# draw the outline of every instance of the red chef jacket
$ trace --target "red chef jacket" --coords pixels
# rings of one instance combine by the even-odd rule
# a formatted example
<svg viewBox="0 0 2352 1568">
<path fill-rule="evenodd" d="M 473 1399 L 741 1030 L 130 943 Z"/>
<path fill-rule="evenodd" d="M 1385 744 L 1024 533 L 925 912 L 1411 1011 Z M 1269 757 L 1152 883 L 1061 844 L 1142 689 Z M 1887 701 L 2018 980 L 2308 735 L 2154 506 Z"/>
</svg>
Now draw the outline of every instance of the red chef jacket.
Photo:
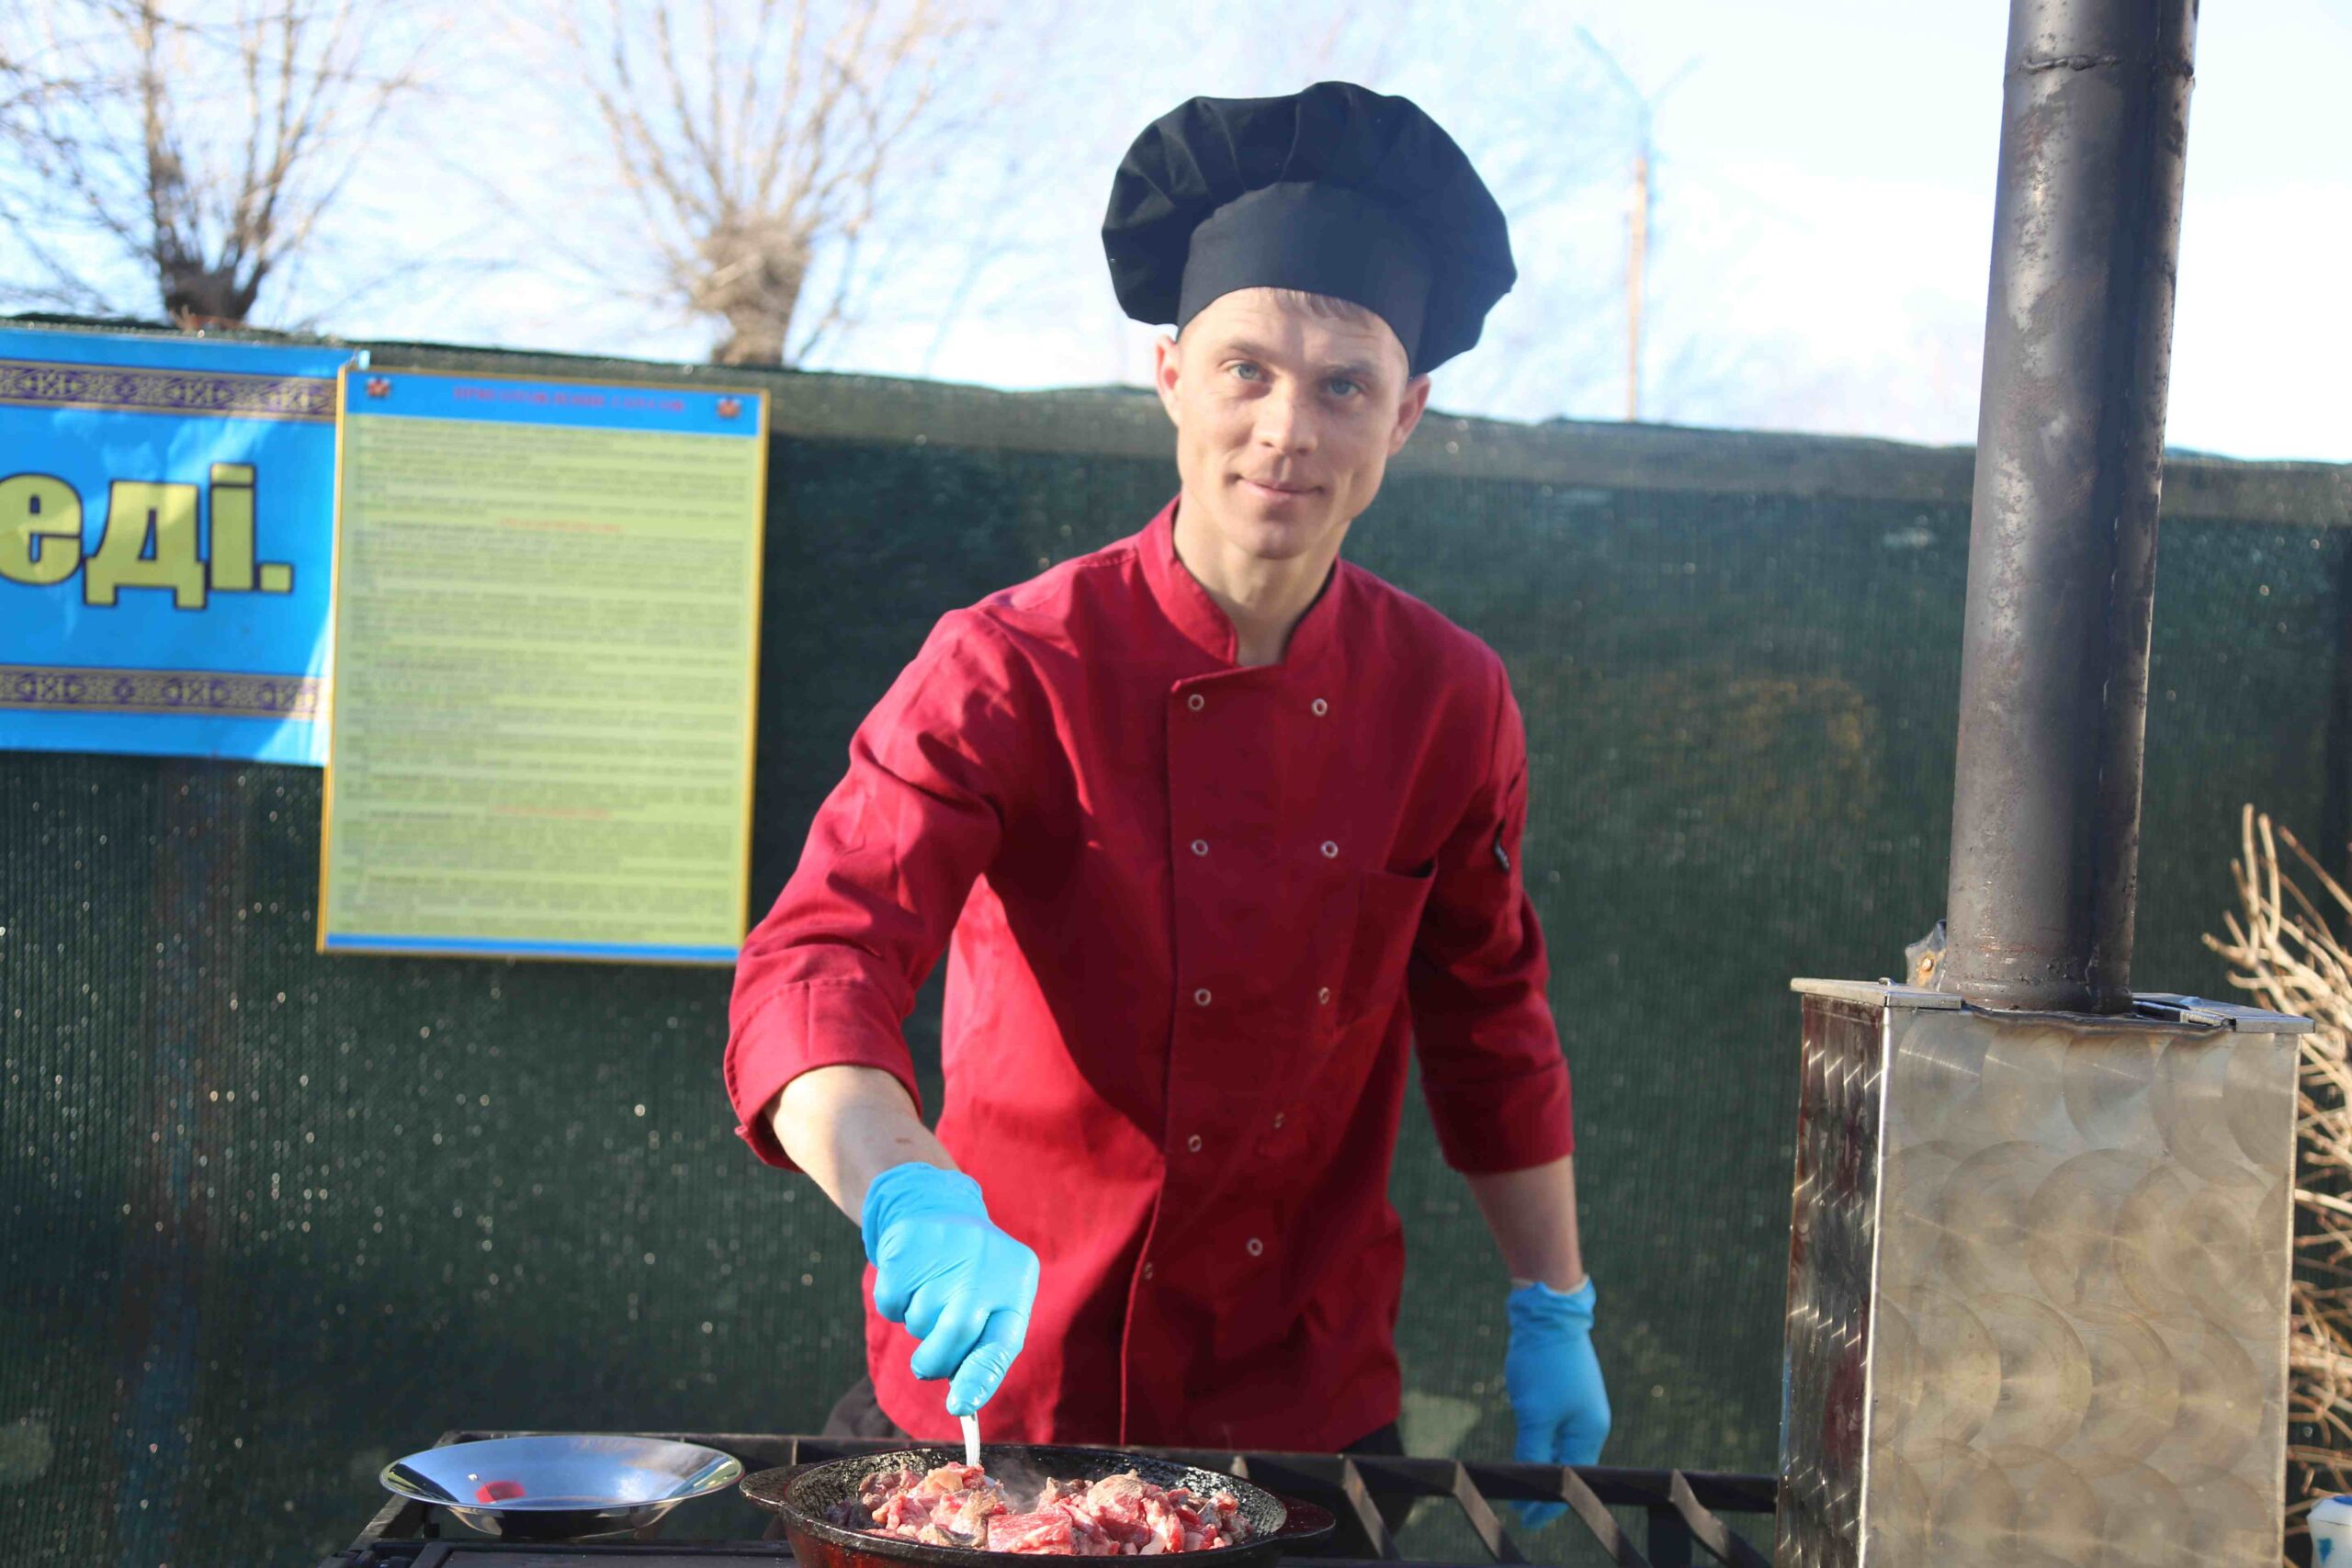
<svg viewBox="0 0 2352 1568">
<path fill-rule="evenodd" d="M 849 773 L 816 815 L 797 871 L 741 952 L 724 1074 L 743 1136 L 764 1162 L 790 1166 L 760 1111 L 796 1074 L 835 1063 L 884 1068 L 916 1093 L 901 1028 L 921 981 L 947 947 L 939 1139 L 982 1189 L 994 1222 L 1037 1252 L 1042 1277 L 1025 1348 L 984 1416 L 993 1438 L 1333 1451 L 1397 1417 L 1402 1386 L 1393 1340 L 1404 1270 L 1400 1223 L 1385 1196 L 1412 1045 L 1445 1159 L 1467 1173 L 1528 1168 L 1571 1152 L 1570 1083 L 1547 1002 L 1544 943 L 1518 871 L 1525 789 L 1523 728 L 1498 657 L 1435 611 L 1342 559 L 1275 666 L 1237 667 L 1232 625 L 1175 557 L 1172 501 L 1142 533 L 946 615 L 852 740 Z M 868 1271 L 867 1357 L 881 1409 L 919 1438 L 953 1439 L 944 1383 L 911 1378 L 912 1337 L 874 1314 Z"/>
</svg>

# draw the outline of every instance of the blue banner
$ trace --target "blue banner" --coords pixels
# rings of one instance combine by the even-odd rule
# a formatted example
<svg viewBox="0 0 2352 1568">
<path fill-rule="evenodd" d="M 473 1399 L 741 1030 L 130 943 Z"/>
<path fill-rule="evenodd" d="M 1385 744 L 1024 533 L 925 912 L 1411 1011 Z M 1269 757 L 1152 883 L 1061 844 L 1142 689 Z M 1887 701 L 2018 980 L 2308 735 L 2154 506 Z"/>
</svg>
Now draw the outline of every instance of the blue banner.
<svg viewBox="0 0 2352 1568">
<path fill-rule="evenodd" d="M 537 380 L 434 370 L 354 375 L 347 382 L 346 400 L 354 415 L 550 425 L 620 431 L 707 434 L 750 439 L 762 438 L 756 395 L 682 386 L 620 385 Z"/>
<path fill-rule="evenodd" d="M 316 765 L 325 761 L 338 375 L 357 351 L 0 327 L 0 749 L 172 754 Z"/>
</svg>

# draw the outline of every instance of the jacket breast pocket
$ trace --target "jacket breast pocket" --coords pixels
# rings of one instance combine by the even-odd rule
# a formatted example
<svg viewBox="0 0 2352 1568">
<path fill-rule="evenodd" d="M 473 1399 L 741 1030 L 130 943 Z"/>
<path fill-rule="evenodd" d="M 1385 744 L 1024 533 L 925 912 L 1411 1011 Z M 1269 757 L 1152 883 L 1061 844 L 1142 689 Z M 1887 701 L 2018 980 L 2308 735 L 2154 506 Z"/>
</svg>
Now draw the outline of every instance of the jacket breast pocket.
<svg viewBox="0 0 2352 1568">
<path fill-rule="evenodd" d="M 1396 1004 L 1426 903 L 1434 881 L 1434 869 L 1417 873 L 1397 873 L 1375 869 L 1363 874 L 1340 1003 L 1338 1022 L 1341 1030 L 1371 1017 L 1385 1017 Z"/>
</svg>

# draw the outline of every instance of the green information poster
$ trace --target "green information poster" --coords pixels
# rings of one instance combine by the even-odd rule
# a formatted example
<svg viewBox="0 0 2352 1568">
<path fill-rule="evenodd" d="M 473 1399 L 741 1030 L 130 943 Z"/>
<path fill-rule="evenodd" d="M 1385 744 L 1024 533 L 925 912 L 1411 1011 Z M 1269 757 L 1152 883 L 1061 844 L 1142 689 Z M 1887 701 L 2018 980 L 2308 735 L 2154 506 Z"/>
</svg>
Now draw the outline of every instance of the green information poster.
<svg viewBox="0 0 2352 1568">
<path fill-rule="evenodd" d="M 672 386 L 533 381 L 418 371 L 365 370 L 345 377 L 334 595 L 334 656 L 319 947 L 323 951 L 731 963 L 745 931 L 766 425 L 764 394 Z"/>
</svg>

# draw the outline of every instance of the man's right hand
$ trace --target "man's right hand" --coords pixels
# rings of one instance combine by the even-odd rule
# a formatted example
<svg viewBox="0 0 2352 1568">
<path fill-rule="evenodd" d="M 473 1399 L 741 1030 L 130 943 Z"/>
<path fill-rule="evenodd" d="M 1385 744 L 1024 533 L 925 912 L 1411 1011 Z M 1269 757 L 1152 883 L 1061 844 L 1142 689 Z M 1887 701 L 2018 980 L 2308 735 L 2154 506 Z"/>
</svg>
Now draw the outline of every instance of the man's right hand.
<svg viewBox="0 0 2352 1568">
<path fill-rule="evenodd" d="M 978 1183 L 968 1176 L 920 1161 L 890 1167 L 874 1179 L 865 1196 L 860 1223 L 868 1259 L 876 1267 L 875 1304 L 884 1317 L 903 1324 L 920 1341 L 910 1366 L 919 1380 L 951 1379 L 945 1408 L 954 1416 L 972 1415 L 995 1393 L 1024 1341 L 1040 1272 L 1035 1254 L 990 1222 Z"/>
</svg>

